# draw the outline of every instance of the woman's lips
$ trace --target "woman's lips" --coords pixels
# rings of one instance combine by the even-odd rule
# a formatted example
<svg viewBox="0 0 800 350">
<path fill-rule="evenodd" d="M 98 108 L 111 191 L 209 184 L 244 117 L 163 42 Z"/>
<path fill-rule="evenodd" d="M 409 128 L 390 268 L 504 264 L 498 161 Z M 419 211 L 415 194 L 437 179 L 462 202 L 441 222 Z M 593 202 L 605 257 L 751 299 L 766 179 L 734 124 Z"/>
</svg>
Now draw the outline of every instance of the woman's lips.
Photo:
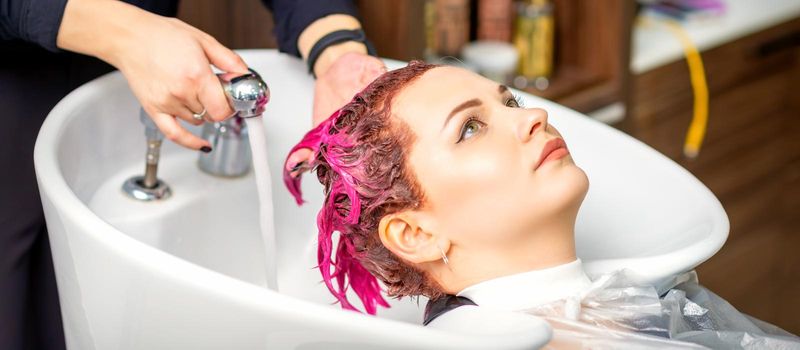
<svg viewBox="0 0 800 350">
<path fill-rule="evenodd" d="M 544 147 L 537 163 L 533 170 L 538 169 L 543 163 L 552 160 L 560 159 L 569 153 L 565 143 L 562 138 L 556 138 L 547 142 Z"/>
</svg>

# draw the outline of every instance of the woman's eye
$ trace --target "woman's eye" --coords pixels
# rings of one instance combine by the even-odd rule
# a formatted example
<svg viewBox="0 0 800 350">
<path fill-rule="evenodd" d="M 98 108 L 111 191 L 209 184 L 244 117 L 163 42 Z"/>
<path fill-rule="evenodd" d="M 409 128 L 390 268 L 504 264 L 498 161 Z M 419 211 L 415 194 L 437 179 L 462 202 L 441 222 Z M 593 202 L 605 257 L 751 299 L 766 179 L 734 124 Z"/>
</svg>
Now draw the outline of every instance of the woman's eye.
<svg viewBox="0 0 800 350">
<path fill-rule="evenodd" d="M 513 97 L 515 98 L 510 98 L 506 101 L 505 105 L 508 107 L 517 108 L 519 108 L 521 105 L 519 98 L 516 96 Z"/>
<path fill-rule="evenodd" d="M 483 127 L 483 123 L 477 120 L 469 119 L 463 126 L 460 135 L 460 137 L 457 143 L 468 139 L 476 135 Z"/>
</svg>

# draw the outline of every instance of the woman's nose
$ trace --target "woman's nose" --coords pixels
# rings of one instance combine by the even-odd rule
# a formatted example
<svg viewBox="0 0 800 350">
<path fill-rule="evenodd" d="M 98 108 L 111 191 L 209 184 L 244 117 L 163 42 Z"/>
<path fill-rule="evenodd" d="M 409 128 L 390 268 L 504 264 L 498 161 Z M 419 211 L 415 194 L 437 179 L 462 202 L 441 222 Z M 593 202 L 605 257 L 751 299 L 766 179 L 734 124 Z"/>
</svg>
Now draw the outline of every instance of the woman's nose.
<svg viewBox="0 0 800 350">
<path fill-rule="evenodd" d="M 546 130 L 548 121 L 548 114 L 544 109 L 538 108 L 534 108 L 530 109 L 526 109 L 524 114 L 517 126 L 518 130 L 516 131 L 521 142 L 527 142 L 531 140 L 536 132 L 538 132 Z"/>
</svg>

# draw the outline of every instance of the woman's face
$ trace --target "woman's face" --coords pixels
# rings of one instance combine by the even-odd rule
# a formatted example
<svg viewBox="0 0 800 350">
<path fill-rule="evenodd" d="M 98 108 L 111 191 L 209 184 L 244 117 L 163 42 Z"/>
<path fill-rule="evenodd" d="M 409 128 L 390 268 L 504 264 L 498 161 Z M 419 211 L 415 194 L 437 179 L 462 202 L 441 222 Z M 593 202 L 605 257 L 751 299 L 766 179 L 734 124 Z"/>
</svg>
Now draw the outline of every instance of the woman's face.
<svg viewBox="0 0 800 350">
<path fill-rule="evenodd" d="M 469 71 L 452 67 L 439 67 L 428 71 L 401 91 L 392 103 L 393 116 L 409 126 L 415 137 L 408 156 L 408 164 L 425 194 L 423 211 L 431 215 L 427 229 L 448 239 L 463 251 L 502 252 L 508 253 L 521 249 L 535 238 L 541 244 L 550 230 L 559 225 L 574 225 L 575 217 L 588 188 L 588 181 L 583 171 L 575 165 L 565 146 L 559 146 L 560 134 L 548 121 L 547 112 L 541 109 L 520 107 L 508 89 Z"/>
</svg>

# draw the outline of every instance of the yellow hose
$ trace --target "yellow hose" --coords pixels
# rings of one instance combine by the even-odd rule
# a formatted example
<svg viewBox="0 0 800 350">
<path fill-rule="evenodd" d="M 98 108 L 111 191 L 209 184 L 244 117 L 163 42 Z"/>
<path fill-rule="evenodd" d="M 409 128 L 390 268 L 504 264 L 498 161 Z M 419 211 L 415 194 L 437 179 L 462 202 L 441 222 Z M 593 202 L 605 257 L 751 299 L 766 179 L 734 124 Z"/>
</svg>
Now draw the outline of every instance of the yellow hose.
<svg viewBox="0 0 800 350">
<path fill-rule="evenodd" d="M 685 57 L 688 65 L 694 98 L 693 113 L 693 117 L 688 129 L 685 140 L 683 150 L 684 155 L 689 158 L 696 158 L 699 153 L 706 131 L 708 122 L 709 102 L 709 96 L 705 73 L 701 55 L 682 26 L 677 21 L 666 19 L 660 21 L 668 30 L 679 39 L 683 48 Z M 640 17 L 640 21 L 645 25 L 650 25 L 653 21 L 646 18 Z"/>
</svg>

